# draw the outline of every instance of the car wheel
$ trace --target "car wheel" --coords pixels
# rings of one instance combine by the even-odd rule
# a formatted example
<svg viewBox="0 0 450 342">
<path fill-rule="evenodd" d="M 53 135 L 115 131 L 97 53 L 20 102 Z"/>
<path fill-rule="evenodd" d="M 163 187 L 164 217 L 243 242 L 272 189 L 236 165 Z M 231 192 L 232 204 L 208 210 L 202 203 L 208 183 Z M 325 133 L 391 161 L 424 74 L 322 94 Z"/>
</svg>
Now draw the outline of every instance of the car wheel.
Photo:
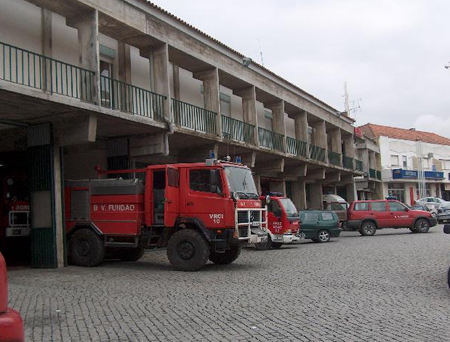
<svg viewBox="0 0 450 342">
<path fill-rule="evenodd" d="M 423 219 L 418 219 L 415 223 L 414 227 L 418 233 L 426 233 L 428 232 L 430 228 L 430 224 L 428 220 L 421 218 Z"/>
<path fill-rule="evenodd" d="M 172 235 L 168 242 L 167 249 L 167 255 L 170 262 L 177 270 L 186 271 L 196 271 L 206 265 L 210 255 L 210 246 L 202 235 L 198 232 L 192 229 L 184 229 L 178 231 Z"/>
<path fill-rule="evenodd" d="M 365 221 L 367 222 L 363 222 L 363 223 L 360 230 L 360 234 L 364 236 L 372 236 L 375 234 L 376 230 L 376 225 L 371 221 Z"/>
<path fill-rule="evenodd" d="M 417 231 L 415 227 L 411 228 L 408 229 L 413 233 L 417 233 Z"/>
<path fill-rule="evenodd" d="M 278 249 L 284 244 L 282 243 L 276 242 L 272 242 L 272 249 Z"/>
<path fill-rule="evenodd" d="M 318 233 L 318 235 L 317 242 L 321 243 L 325 243 L 330 241 L 330 234 L 328 230 L 320 230 Z"/>
</svg>

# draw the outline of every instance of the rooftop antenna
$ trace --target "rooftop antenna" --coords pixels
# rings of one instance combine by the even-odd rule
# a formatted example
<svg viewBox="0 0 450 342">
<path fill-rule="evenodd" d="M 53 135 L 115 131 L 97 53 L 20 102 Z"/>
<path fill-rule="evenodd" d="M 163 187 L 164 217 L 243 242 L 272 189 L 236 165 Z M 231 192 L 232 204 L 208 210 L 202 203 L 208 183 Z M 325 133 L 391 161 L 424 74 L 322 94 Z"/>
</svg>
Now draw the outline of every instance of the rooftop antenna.
<svg viewBox="0 0 450 342">
<path fill-rule="evenodd" d="M 259 38 L 258 37 L 259 50 L 260 52 L 261 64 L 264 68 L 264 63 L 263 54 L 261 46 L 261 42 Z"/>
<path fill-rule="evenodd" d="M 347 84 L 348 83 L 344 82 L 344 105 L 345 111 L 349 117 L 350 116 L 352 112 L 353 114 L 354 119 L 356 119 L 356 112 L 361 111 L 361 108 L 360 103 L 362 100 L 361 98 L 357 100 L 353 100 L 351 103 L 351 107 L 348 93 Z"/>
</svg>

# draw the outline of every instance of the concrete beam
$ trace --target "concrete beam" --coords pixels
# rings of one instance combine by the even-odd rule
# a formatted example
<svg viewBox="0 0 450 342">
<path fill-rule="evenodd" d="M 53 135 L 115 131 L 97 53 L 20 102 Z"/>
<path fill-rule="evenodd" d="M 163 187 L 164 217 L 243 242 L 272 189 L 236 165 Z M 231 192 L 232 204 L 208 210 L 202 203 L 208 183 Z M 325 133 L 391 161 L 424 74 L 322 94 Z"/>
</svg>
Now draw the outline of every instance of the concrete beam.
<svg viewBox="0 0 450 342">
<path fill-rule="evenodd" d="M 75 119 L 71 119 L 70 122 L 58 122 L 54 127 L 54 133 L 56 144 L 60 146 L 65 146 L 76 145 L 94 142 L 96 141 L 97 127 L 97 115 L 87 115 L 85 116 L 81 116 Z"/>
<path fill-rule="evenodd" d="M 308 169 L 307 172 L 305 179 L 310 180 L 324 180 L 326 176 L 326 173 L 325 168 L 319 168 L 317 169 Z"/>
<path fill-rule="evenodd" d="M 129 144 L 130 152 L 130 156 L 134 158 L 136 157 L 140 157 L 156 155 L 164 155 L 166 150 L 166 145 L 167 141 L 166 137 L 166 133 L 158 133 L 150 136 L 140 137 L 134 137 L 130 138 L 130 146 Z"/>
<path fill-rule="evenodd" d="M 340 185 L 344 185 L 354 183 L 354 176 L 352 175 L 348 175 L 350 174 L 345 175 L 341 174 Z"/>
<path fill-rule="evenodd" d="M 340 182 L 341 178 L 341 174 L 338 170 L 337 172 L 326 172 L 326 176 L 324 181 L 321 183 L 335 183 Z"/>
<path fill-rule="evenodd" d="M 278 159 L 272 160 L 266 164 L 268 164 L 269 165 L 261 166 L 256 166 L 255 168 L 255 172 L 263 176 L 272 176 L 277 175 L 280 173 L 284 172 L 284 169 L 285 161 L 282 157 Z"/>
<path fill-rule="evenodd" d="M 222 157 L 218 155 L 219 151 L 219 144 L 211 144 L 209 145 L 205 145 L 194 148 L 179 149 L 177 152 L 178 158 L 178 163 L 187 162 L 200 162 L 205 161 L 208 157 L 210 151 L 214 151 L 215 155 L 219 157 Z"/>
<path fill-rule="evenodd" d="M 306 176 L 307 174 L 307 164 L 303 164 L 298 166 L 285 168 L 284 172 L 279 174 L 279 177 L 285 180 L 296 181 L 300 178 Z"/>
</svg>

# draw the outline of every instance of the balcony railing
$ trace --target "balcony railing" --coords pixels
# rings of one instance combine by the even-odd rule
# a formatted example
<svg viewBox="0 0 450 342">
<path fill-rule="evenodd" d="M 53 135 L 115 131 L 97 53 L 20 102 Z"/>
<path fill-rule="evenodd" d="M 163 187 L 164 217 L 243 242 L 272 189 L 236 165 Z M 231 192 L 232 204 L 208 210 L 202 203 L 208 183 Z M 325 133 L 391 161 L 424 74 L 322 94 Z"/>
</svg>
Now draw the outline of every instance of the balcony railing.
<svg viewBox="0 0 450 342">
<path fill-rule="evenodd" d="M 325 150 L 324 148 L 313 145 L 309 145 L 310 153 L 310 158 L 319 161 L 324 162 L 326 161 Z"/>
<path fill-rule="evenodd" d="M 341 164 L 341 154 L 338 153 L 333 151 L 328 150 L 328 159 L 329 163 L 333 165 L 340 166 Z"/>
<path fill-rule="evenodd" d="M 259 144 L 263 147 L 284 152 L 284 136 L 281 134 L 276 133 L 266 129 L 259 127 L 258 130 Z"/>
<path fill-rule="evenodd" d="M 369 172 L 369 176 L 370 178 L 374 178 L 375 180 L 376 176 L 376 171 L 375 169 L 371 169 L 370 167 Z"/>
<path fill-rule="evenodd" d="M 378 171 L 377 169 L 376 174 L 376 178 L 379 180 L 381 180 L 381 171 Z"/>
<path fill-rule="evenodd" d="M 297 156 L 301 156 L 307 158 L 307 143 L 290 137 L 286 137 L 286 149 L 287 153 Z"/>
<path fill-rule="evenodd" d="M 164 115 L 164 104 L 166 97 L 152 92 L 105 76 L 101 76 L 100 85 L 100 101 L 102 106 L 107 108 L 116 109 L 121 111 L 154 119 L 154 120 L 163 121 Z"/>
<path fill-rule="evenodd" d="M 359 171 L 363 172 L 363 162 L 360 160 L 355 159 L 355 168 L 358 172 Z"/>
<path fill-rule="evenodd" d="M 83 100 L 89 102 L 93 102 L 94 96 L 95 72 L 29 51 L 4 43 L 0 42 L 0 79 L 25 86 Z"/>
<path fill-rule="evenodd" d="M 172 103 L 174 115 L 175 124 L 178 126 L 194 130 L 195 131 L 207 133 L 212 134 L 216 134 L 216 113 L 197 106 L 174 99 L 172 99 Z"/>
<path fill-rule="evenodd" d="M 354 159 L 350 157 L 344 156 L 343 157 L 343 167 L 349 169 L 354 169 Z"/>
<path fill-rule="evenodd" d="M 226 116 L 221 116 L 222 124 L 222 133 L 225 139 L 231 140 L 248 143 L 254 143 L 254 136 L 255 126 L 236 119 L 231 118 Z"/>
</svg>

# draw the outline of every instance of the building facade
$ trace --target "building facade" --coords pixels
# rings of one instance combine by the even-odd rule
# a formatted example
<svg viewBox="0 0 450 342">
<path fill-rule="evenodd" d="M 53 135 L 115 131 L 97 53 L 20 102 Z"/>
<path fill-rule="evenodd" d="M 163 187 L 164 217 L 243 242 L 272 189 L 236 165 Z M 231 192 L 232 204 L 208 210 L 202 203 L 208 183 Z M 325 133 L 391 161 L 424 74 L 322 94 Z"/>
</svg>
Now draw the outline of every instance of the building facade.
<svg viewBox="0 0 450 342">
<path fill-rule="evenodd" d="M 376 140 L 380 153 L 380 157 L 382 188 L 382 197 L 393 196 L 404 203 L 411 204 L 422 196 L 429 196 L 450 199 L 450 139 L 438 135 L 433 133 L 418 131 L 371 124 L 360 127 L 365 135 Z M 423 191 L 421 195 L 420 190 L 422 183 Z"/>
<path fill-rule="evenodd" d="M 2 130 L 0 150 L 2 180 L 8 180 L 12 174 L 27 181 L 22 192 L 31 205 L 31 260 L 34 267 L 54 267 L 64 265 L 64 181 L 68 179 L 82 179 L 98 177 L 95 167 L 112 170 L 140 167 L 151 164 L 201 161 L 212 155 L 240 160 L 251 168 L 261 192 L 277 190 L 288 194 L 299 208 L 321 208 L 323 192 L 338 191 L 351 202 L 356 196 L 354 177 L 363 175 L 363 163 L 356 155 L 353 121 L 322 101 L 162 9 L 144 0 L 112 0 L 107 2 L 90 0 L 0 0 L 0 125 Z"/>
</svg>

